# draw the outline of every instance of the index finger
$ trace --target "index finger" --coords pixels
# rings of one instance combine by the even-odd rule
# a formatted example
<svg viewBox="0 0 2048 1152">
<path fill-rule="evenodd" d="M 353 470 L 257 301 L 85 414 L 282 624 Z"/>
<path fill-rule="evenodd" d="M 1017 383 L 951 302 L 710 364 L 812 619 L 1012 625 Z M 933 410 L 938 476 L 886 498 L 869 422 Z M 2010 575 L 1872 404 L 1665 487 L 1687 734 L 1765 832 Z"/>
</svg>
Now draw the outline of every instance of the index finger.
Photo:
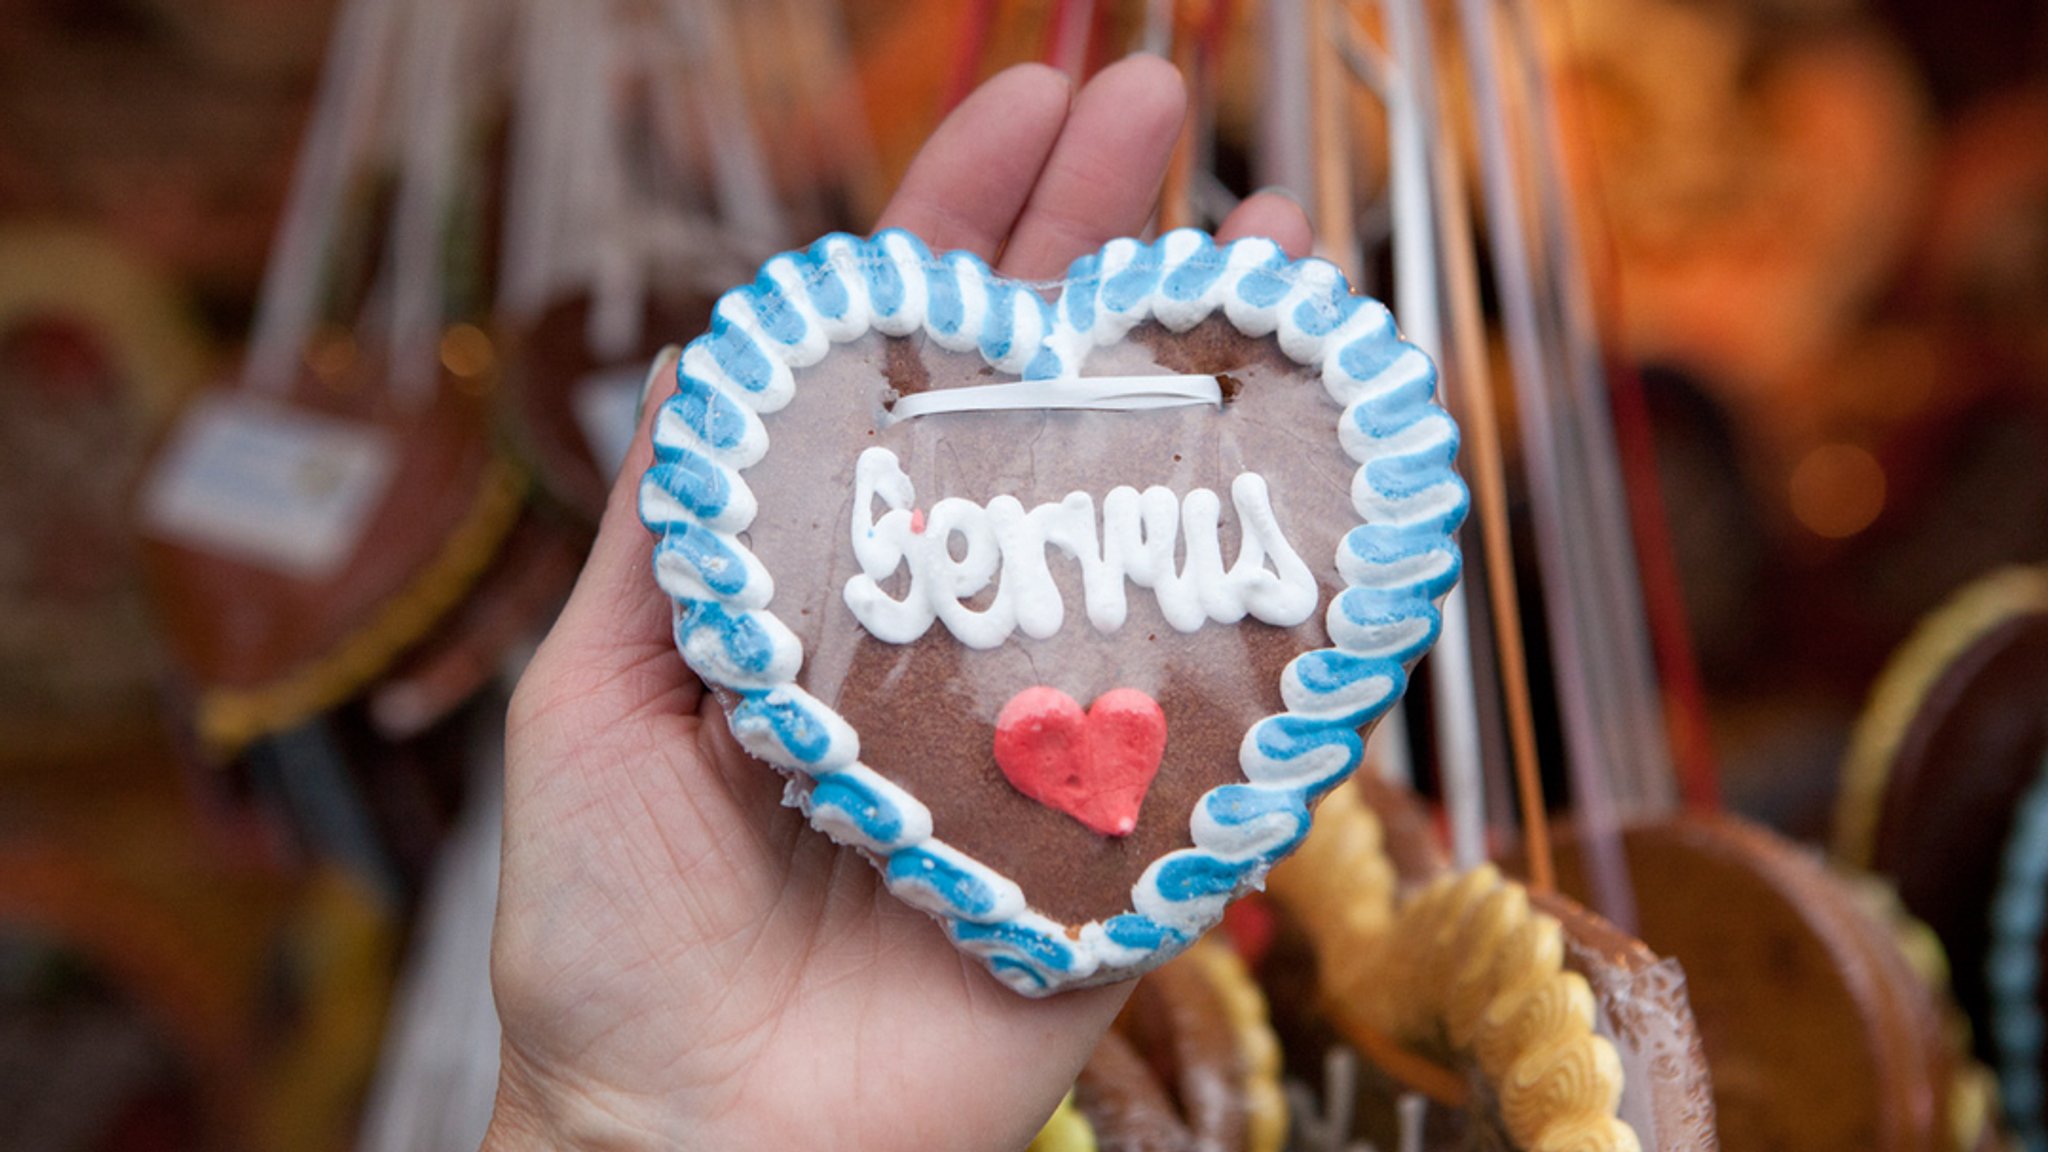
<svg viewBox="0 0 2048 1152">
<path fill-rule="evenodd" d="M 1016 222 L 1066 120 L 1073 89 L 1066 75 L 1043 65 L 1027 64 L 1009 68 L 981 85 L 950 114 L 921 149 L 877 223 L 878 228 L 899 227 L 918 235 L 935 252 L 964 249 L 992 262 Z"/>
<path fill-rule="evenodd" d="M 1104 69 L 1081 90 L 1003 254 L 1001 271 L 1024 280 L 1059 276 L 1072 260 L 1113 238 L 1141 231 L 1151 214 L 1186 112 L 1187 91 L 1177 69 L 1160 57 L 1137 55 Z"/>
</svg>

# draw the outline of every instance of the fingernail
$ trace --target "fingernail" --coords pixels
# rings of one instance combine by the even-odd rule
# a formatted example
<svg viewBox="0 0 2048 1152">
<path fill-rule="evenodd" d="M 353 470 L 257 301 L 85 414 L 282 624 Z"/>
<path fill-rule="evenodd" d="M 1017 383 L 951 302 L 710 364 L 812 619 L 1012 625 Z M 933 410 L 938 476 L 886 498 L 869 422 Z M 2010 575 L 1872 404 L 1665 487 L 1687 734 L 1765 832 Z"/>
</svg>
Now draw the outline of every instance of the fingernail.
<svg viewBox="0 0 2048 1152">
<path fill-rule="evenodd" d="M 639 394 L 636 411 L 644 412 L 656 388 L 673 377 L 681 351 L 678 346 L 671 344 L 661 349 L 654 358 Z"/>
</svg>

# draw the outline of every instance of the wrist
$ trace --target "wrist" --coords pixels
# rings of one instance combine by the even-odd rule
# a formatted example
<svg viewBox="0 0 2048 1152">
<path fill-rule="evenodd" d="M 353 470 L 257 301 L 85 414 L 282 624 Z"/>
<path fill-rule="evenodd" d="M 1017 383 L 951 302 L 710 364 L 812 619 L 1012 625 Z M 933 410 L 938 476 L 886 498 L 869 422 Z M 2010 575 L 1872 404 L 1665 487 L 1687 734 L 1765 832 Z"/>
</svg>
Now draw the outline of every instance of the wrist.
<svg viewBox="0 0 2048 1152">
<path fill-rule="evenodd" d="M 502 1061 L 497 1093 L 481 1152 L 640 1152 L 645 1149 L 674 1149 L 683 1146 L 672 1139 L 663 1140 L 647 1127 L 632 1122 L 599 1092 L 555 1084 L 539 1085 L 523 1071 L 509 1050 Z"/>
</svg>

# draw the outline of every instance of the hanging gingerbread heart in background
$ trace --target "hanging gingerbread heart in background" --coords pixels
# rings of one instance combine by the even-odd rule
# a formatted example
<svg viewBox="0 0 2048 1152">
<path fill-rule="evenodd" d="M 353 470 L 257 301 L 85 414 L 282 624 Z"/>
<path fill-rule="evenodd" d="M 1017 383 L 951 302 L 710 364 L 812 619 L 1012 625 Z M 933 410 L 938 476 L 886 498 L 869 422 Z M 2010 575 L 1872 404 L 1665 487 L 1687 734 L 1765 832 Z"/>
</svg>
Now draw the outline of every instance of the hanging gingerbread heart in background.
<svg viewBox="0 0 2048 1152">
<path fill-rule="evenodd" d="M 908 233 L 831 237 L 767 263 L 754 283 L 719 300 L 708 333 L 689 345 L 655 429 L 656 460 L 641 486 L 641 516 L 657 536 L 656 577 L 677 603 L 677 646 L 719 696 L 742 746 L 791 777 L 787 798 L 821 830 L 871 857 L 896 895 L 942 919 L 952 940 L 1025 995 L 1130 978 L 1183 949 L 1306 834 L 1311 806 L 1360 763 L 1364 731 L 1394 703 L 1440 627 L 1436 603 L 1455 582 L 1466 491 L 1450 469 L 1457 433 L 1432 398 L 1436 374 L 1377 303 L 1353 296 L 1332 265 L 1292 260 L 1263 239 L 1223 246 L 1183 229 L 1150 244 L 1121 239 L 1076 262 L 1059 285 L 1010 282 L 964 252 L 935 256 Z M 1001 713 L 1021 695 L 1042 729 L 1060 728 L 1079 754 L 1061 757 Z"/>
<path fill-rule="evenodd" d="M 759 115 L 739 77 L 734 31 L 718 8 L 680 0 L 646 4 L 610 0 L 525 0 L 526 28 L 514 75 L 515 116 L 509 136 L 503 249 L 494 318 L 504 351 L 506 424 L 547 494 L 594 525 L 630 441 L 647 363 L 668 339 L 703 329 L 716 294 L 790 241 L 786 189 L 774 180 Z"/>
<path fill-rule="evenodd" d="M 132 759 L 129 750 L 157 742 L 163 722 L 158 704 L 162 665 L 135 561 L 137 546 L 126 509 L 149 445 L 210 370 L 214 352 L 178 291 L 100 234 L 65 227 L 19 224 L 0 227 L 0 730 L 8 734 L 0 761 L 43 766 L 53 760 Z"/>
<path fill-rule="evenodd" d="M 487 262 L 476 238 L 452 223 L 483 195 L 483 164 L 465 142 L 488 102 L 483 70 L 505 15 L 474 0 L 432 5 L 410 0 L 355 0 L 345 7 L 267 276 L 237 387 L 214 389 L 191 406 L 158 453 L 138 502 L 146 543 L 142 561 L 192 708 L 197 743 L 224 761 L 263 737 L 292 729 L 367 689 L 400 658 L 429 640 L 473 592 L 522 517 L 527 477 L 493 445 L 485 398 L 496 378 L 490 342 L 474 324 L 473 286 Z M 395 710 L 403 728 L 416 729 L 447 711 L 480 678 L 468 675 L 450 691 L 430 691 Z"/>
</svg>

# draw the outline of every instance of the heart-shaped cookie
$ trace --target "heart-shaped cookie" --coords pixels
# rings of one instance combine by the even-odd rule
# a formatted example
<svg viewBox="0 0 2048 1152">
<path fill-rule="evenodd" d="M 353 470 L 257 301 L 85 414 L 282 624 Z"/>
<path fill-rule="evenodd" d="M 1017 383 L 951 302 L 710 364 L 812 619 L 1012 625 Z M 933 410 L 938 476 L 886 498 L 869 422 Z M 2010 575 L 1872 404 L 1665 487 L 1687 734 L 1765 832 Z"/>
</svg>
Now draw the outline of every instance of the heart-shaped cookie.
<svg viewBox="0 0 2048 1152">
<path fill-rule="evenodd" d="M 1434 371 L 1377 303 L 1353 295 L 1329 263 L 1290 260 L 1269 240 L 1227 245 L 1183 229 L 1151 243 L 1115 240 L 1048 286 L 1006 280 L 968 253 L 933 255 L 909 233 L 833 237 L 766 262 L 757 281 L 720 299 L 708 332 L 688 346 L 655 428 L 656 460 L 641 485 L 641 517 L 657 537 L 655 576 L 675 601 L 677 646 L 719 696 L 744 747 L 792 778 L 787 797 L 820 829 L 873 858 L 895 895 L 940 917 L 953 940 L 1026 995 L 1132 977 L 1182 949 L 1305 835 L 1313 802 L 1357 767 L 1365 729 L 1394 702 L 1439 628 L 1436 604 L 1460 571 L 1453 535 L 1468 501 L 1452 470 L 1456 430 L 1433 401 Z M 1002 713 L 1020 697 L 1083 736 L 1077 759 L 1020 747 Z M 1122 715 L 1135 694 L 1154 705 L 1161 738 L 1155 763 L 1141 766 L 1150 738 L 1094 737 L 1082 700 Z"/>
<path fill-rule="evenodd" d="M 226 493 L 207 492 L 241 533 L 293 543 L 324 532 L 307 526 L 304 510 L 345 485 L 323 444 L 357 435 L 388 444 L 393 461 L 387 481 L 373 486 L 362 523 L 346 534 L 333 564 L 308 570 L 283 565 L 261 549 L 170 529 L 145 494 L 143 566 L 169 647 L 195 693 L 194 735 L 212 757 L 230 759 L 256 740 L 294 726 L 364 690 L 419 644 L 470 596 L 521 518 L 527 485 L 524 471 L 494 448 L 486 407 L 452 385 L 440 387 L 429 406 L 413 412 L 389 399 L 370 357 L 359 357 L 345 389 L 303 380 L 288 405 L 259 394 L 219 393 L 191 409 L 194 422 L 217 411 L 233 415 L 234 436 L 191 436 L 189 428 L 161 453 L 151 487 L 170 487 L 170 476 L 222 477 Z M 278 482 L 277 470 L 287 467 L 301 490 Z"/>
</svg>

